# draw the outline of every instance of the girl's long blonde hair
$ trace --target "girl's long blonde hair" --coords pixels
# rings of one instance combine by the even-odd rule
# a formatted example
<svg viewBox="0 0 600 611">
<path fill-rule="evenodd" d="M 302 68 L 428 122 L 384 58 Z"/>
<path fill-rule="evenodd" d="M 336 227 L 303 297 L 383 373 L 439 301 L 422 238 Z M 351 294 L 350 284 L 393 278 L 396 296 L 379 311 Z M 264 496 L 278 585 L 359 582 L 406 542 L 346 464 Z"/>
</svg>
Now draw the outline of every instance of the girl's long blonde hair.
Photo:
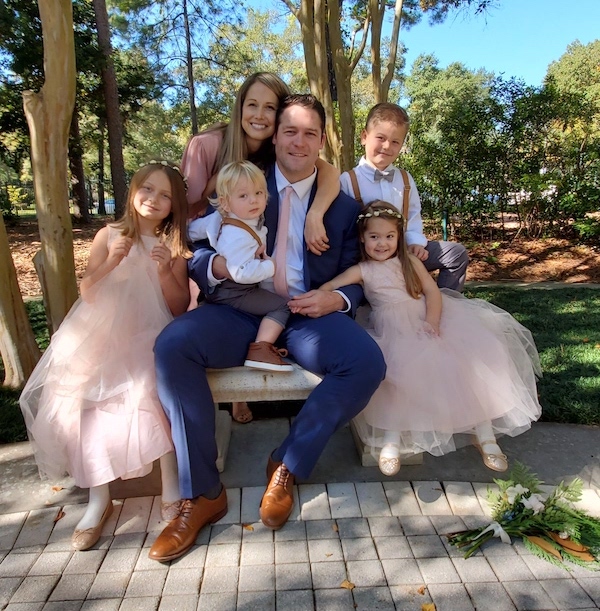
<svg viewBox="0 0 600 611">
<path fill-rule="evenodd" d="M 141 236 L 139 228 L 138 215 L 133 204 L 135 195 L 148 176 L 156 171 L 162 171 L 169 179 L 171 186 L 171 212 L 161 223 L 157 229 L 157 237 L 169 247 L 174 257 L 179 256 L 187 258 L 191 255 L 186 242 L 186 223 L 188 206 L 186 196 L 186 184 L 179 166 L 169 161 L 163 160 L 152 160 L 138 170 L 132 178 L 130 183 L 124 215 L 111 226 L 119 230 L 121 234 L 139 241 Z"/>
<path fill-rule="evenodd" d="M 366 206 L 359 215 L 357 223 L 360 239 L 360 245 L 361 261 L 367 261 L 370 259 L 366 252 L 363 239 L 364 235 L 368 229 L 369 219 L 376 218 L 382 218 L 390 221 L 395 224 L 398 232 L 398 247 L 395 255 L 400 260 L 408 294 L 415 299 L 419 298 L 422 292 L 422 284 L 411 261 L 404 238 L 404 219 L 400 211 L 392 205 L 387 202 L 380 200 L 375 200 Z"/>
</svg>

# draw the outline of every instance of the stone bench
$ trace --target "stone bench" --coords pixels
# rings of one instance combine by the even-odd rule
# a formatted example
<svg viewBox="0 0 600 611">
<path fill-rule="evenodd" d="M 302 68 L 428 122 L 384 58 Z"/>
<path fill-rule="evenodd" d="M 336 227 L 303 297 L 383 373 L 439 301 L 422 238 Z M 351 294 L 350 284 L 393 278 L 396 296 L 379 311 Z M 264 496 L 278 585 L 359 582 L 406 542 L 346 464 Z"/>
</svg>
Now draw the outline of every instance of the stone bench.
<svg viewBox="0 0 600 611">
<path fill-rule="evenodd" d="M 231 434 L 231 418 L 227 412 L 219 409 L 219 403 L 227 403 L 239 401 L 267 401 L 304 400 L 321 381 L 319 376 L 305 370 L 293 362 L 294 368 L 293 372 L 279 372 L 275 373 L 242 367 L 237 367 L 226 369 L 207 369 L 207 379 L 212 392 L 216 410 L 216 436 L 218 452 L 217 467 L 222 472 L 224 467 Z M 371 453 L 370 448 L 361 441 L 352 421 L 350 425 L 362 466 L 376 466 L 377 462 Z M 422 464 L 422 454 L 406 456 L 402 458 L 402 465 Z"/>
</svg>

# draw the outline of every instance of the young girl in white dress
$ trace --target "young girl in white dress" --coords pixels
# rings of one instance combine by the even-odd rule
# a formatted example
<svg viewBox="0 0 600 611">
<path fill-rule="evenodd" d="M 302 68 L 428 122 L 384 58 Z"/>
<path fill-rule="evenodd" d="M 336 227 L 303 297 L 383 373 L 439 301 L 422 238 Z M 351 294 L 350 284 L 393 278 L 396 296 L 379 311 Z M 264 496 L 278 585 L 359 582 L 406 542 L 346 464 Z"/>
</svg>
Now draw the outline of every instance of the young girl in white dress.
<svg viewBox="0 0 600 611">
<path fill-rule="evenodd" d="M 113 511 L 108 482 L 148 475 L 155 460 L 160 458 L 162 478 L 162 519 L 173 519 L 177 513 L 180 494 L 169 423 L 158 400 L 155 388 L 153 346 L 156 336 L 174 316 L 185 312 L 189 302 L 186 235 L 187 204 L 184 179 L 178 167 L 166 161 L 151 161 L 136 172 L 131 181 L 125 213 L 122 219 L 101 229 L 94 238 L 87 268 L 80 286 L 81 295 L 54 336 L 23 390 L 20 401 L 41 476 L 58 477 L 68 473 L 79 487 L 89 488 L 89 503 L 72 537 L 72 547 L 77 550 L 89 549 L 98 541 L 104 524 Z"/>
<path fill-rule="evenodd" d="M 377 201 L 367 206 L 358 217 L 362 261 L 320 288 L 331 290 L 351 283 L 361 283 L 371 307 L 370 331 L 382 350 L 387 363 L 387 375 L 365 409 L 355 420 L 361 439 L 371 448 L 384 475 L 393 475 L 399 471 L 401 453 L 428 452 L 438 457 L 470 442 L 478 448 L 487 467 L 496 471 L 507 471 L 508 463 L 496 440 L 499 435 L 515 436 L 525 431 L 540 416 L 541 410 L 537 397 L 536 380 L 541 374 L 538 355 L 531 333 L 506 312 L 482 300 L 465 298 L 458 293 L 444 289 L 440 291 L 422 263 L 408 252 L 403 238 L 404 222 L 401 213 L 389 203 Z"/>
</svg>

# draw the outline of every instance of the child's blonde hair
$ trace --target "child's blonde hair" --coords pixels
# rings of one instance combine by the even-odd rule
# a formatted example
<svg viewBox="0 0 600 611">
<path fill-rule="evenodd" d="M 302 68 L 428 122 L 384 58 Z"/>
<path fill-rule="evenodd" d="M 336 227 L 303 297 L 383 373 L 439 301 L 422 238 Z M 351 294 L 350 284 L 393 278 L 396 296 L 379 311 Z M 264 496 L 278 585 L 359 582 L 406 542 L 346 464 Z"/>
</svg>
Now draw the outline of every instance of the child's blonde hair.
<svg viewBox="0 0 600 611">
<path fill-rule="evenodd" d="M 227 212 L 222 208 L 221 201 L 229 199 L 240 179 L 245 178 L 255 187 L 261 188 L 268 195 L 266 179 L 264 174 L 256 165 L 249 161 L 236 161 L 226 165 L 219 171 L 216 184 L 216 198 L 209 200 L 211 204 L 215 205 L 222 216 L 227 216 Z"/>
<path fill-rule="evenodd" d="M 401 263 L 407 291 L 410 296 L 416 299 L 422 294 L 422 284 L 411 261 L 404 238 L 404 220 L 402 215 L 399 210 L 387 202 L 380 200 L 375 200 L 366 206 L 359 215 L 357 220 L 359 236 L 362 238 L 368 229 L 369 219 L 376 218 L 382 218 L 390 221 L 395 224 L 398 232 L 398 248 L 395 254 L 399 259 Z M 366 261 L 370 259 L 366 252 L 363 240 L 361 238 L 360 245 L 361 260 Z"/>
<path fill-rule="evenodd" d="M 367 131 L 372 127 L 377 124 L 385 121 L 390 122 L 398 126 L 409 126 L 410 123 L 407 111 L 403 108 L 395 104 L 386 102 L 382 102 L 372 107 L 368 114 L 365 125 L 365 130 Z"/>
<path fill-rule="evenodd" d="M 133 204 L 136 193 L 148 177 L 156 171 L 162 171 L 169 179 L 171 186 L 171 210 L 169 214 L 157 228 L 157 237 L 168 246 L 174 257 L 181 256 L 186 258 L 191 255 L 186 242 L 186 225 L 188 206 L 186 196 L 187 185 L 179 166 L 167 160 L 152 160 L 140 168 L 133 176 L 130 183 L 124 214 L 121 218 L 110 225 L 121 231 L 122 235 L 132 238 L 137 241 L 141 239 L 138 220 L 138 214 Z"/>
</svg>

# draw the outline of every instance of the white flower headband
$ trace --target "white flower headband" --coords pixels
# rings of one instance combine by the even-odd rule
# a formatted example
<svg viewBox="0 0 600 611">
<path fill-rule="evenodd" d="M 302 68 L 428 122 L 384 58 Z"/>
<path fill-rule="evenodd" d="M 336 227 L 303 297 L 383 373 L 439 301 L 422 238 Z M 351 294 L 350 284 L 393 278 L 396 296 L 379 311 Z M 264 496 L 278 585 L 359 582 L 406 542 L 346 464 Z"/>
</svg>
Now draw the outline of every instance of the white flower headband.
<svg viewBox="0 0 600 611">
<path fill-rule="evenodd" d="M 185 189 L 187 191 L 188 186 L 186 178 L 183 173 L 179 166 L 172 164 L 165 160 L 151 160 L 146 163 L 140 164 L 140 169 L 148 165 L 161 165 L 165 167 L 168 167 L 177 172 L 183 180 Z"/>
<path fill-rule="evenodd" d="M 357 219 L 358 221 L 369 218 L 374 217 L 378 217 L 382 215 L 390 216 L 402 220 L 403 218 L 402 214 L 396 210 L 390 209 L 376 209 L 376 210 L 362 214 L 358 215 Z"/>
</svg>

